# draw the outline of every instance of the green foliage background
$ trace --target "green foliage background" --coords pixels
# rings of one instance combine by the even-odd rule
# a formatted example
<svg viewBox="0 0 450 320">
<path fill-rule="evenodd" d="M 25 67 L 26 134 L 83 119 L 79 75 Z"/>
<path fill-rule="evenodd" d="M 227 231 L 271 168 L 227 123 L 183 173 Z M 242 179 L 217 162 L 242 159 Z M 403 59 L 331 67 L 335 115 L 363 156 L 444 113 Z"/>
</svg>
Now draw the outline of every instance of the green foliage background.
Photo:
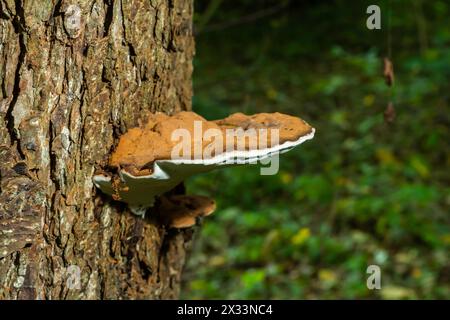
<svg viewBox="0 0 450 320">
<path fill-rule="evenodd" d="M 386 1 L 221 1 L 196 1 L 197 51 L 194 76 L 194 110 L 208 119 L 216 119 L 238 111 L 249 113 L 278 111 L 302 117 L 318 130 L 314 139 L 280 157 L 280 172 L 273 176 L 261 176 L 257 166 L 221 170 L 188 180 L 188 193 L 207 194 L 218 201 L 218 211 L 204 221 L 196 236 L 194 248 L 185 271 L 182 298 L 266 299 L 353 298 L 409 299 L 418 298 L 450 298 L 449 228 L 450 187 L 449 129 L 450 125 L 450 3 L 446 1 L 391 1 L 391 9 Z M 382 78 L 382 58 L 388 54 L 389 12 L 391 16 L 392 57 L 397 81 L 391 91 Z M 366 9 L 369 4 L 379 4 L 382 10 L 382 30 L 372 32 L 366 28 Z M 366 267 L 371 264 L 380 265 L 382 272 L 382 290 L 368 290 L 366 286 Z M 383 122 L 383 113 L 389 100 L 394 101 L 397 117 L 392 125 Z M 247 18 L 256 12 L 264 12 L 280 3 L 288 5 L 265 17 Z"/>
</svg>

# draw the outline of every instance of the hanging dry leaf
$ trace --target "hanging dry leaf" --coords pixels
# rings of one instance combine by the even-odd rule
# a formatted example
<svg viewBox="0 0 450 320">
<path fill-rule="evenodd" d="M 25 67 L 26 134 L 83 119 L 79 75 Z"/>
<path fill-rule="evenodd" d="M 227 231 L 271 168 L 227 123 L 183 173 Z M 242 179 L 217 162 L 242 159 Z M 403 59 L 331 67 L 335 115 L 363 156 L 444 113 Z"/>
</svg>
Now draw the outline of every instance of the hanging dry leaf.
<svg viewBox="0 0 450 320">
<path fill-rule="evenodd" d="M 394 70 L 392 61 L 388 58 L 384 58 L 384 75 L 386 83 L 388 86 L 392 86 L 394 83 Z"/>
<path fill-rule="evenodd" d="M 395 119 L 396 115 L 395 109 L 393 103 L 391 102 L 389 102 L 387 107 L 384 112 L 384 119 L 386 123 L 393 123 Z"/>
</svg>

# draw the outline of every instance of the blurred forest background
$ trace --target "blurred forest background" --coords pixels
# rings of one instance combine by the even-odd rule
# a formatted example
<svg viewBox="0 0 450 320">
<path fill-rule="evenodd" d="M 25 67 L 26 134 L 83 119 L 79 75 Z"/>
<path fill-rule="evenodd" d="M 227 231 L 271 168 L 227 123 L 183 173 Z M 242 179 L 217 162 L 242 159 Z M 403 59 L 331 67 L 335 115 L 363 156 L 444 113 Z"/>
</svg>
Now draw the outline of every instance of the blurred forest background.
<svg viewBox="0 0 450 320">
<path fill-rule="evenodd" d="M 196 0 L 196 52 L 194 78 L 194 110 L 208 119 L 216 119 L 238 111 L 249 113 L 277 111 L 302 117 L 318 130 L 314 139 L 280 157 L 280 172 L 273 176 L 260 176 L 258 165 L 221 170 L 189 180 L 188 192 L 213 196 L 218 202 L 218 212 L 205 220 L 196 237 L 184 276 L 182 298 L 193 299 L 285 299 L 348 298 L 413 299 L 450 298 L 449 228 L 450 188 L 450 107 L 450 1 L 405 0 L 379 1 L 244 1 Z M 366 8 L 370 3 L 381 6 L 382 29 L 371 31 L 366 28 Z M 372 264 L 380 265 L 382 275 L 382 290 L 368 290 L 366 268 Z M 388 88 L 383 78 L 383 59 L 391 51 L 396 78 L 394 88 Z M 383 115 L 389 100 L 393 101 L 397 115 L 393 124 L 385 123 Z"/>
</svg>

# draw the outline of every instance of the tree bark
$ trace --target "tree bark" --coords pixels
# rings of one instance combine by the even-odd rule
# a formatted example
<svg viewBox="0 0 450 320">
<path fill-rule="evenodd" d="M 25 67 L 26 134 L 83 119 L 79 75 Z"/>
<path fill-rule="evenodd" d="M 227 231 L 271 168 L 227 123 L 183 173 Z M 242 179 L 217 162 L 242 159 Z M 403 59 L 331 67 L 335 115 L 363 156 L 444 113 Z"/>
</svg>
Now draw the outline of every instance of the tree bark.
<svg viewBox="0 0 450 320">
<path fill-rule="evenodd" d="M 140 299 L 177 298 L 179 291 L 180 277 L 191 236 L 191 231 L 168 231 L 150 220 L 134 216 L 125 206 L 101 194 L 93 185 L 92 178 L 97 169 L 104 167 L 121 134 L 145 120 L 149 112 L 162 111 L 168 113 L 191 109 L 191 79 L 194 44 L 192 33 L 192 0 L 0 0 L 0 292 L 1 299 Z"/>
</svg>

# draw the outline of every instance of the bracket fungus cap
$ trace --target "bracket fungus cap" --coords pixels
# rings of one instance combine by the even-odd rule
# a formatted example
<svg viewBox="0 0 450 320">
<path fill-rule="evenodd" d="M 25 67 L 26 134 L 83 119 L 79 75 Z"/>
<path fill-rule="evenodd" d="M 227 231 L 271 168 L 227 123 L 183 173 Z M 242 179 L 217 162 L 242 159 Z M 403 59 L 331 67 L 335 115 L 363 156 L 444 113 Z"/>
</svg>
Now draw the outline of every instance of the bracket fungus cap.
<svg viewBox="0 0 450 320">
<path fill-rule="evenodd" d="M 315 129 L 299 118 L 279 113 L 262 113 L 249 116 L 241 113 L 237 113 L 220 120 L 208 121 L 193 112 L 181 112 L 171 116 L 161 113 L 152 114 L 144 126 L 128 130 L 121 138 L 117 147 L 110 159 L 109 166 L 118 173 L 102 173 L 94 176 L 94 183 L 100 190 L 116 199 L 127 203 L 134 213 L 140 214 L 153 205 L 156 197 L 170 190 L 190 176 L 199 173 L 210 171 L 217 168 L 246 164 L 269 159 L 273 156 L 286 152 L 306 141 L 313 138 Z M 179 158 L 178 151 L 182 151 L 183 156 Z M 187 137 L 182 143 L 176 142 Z M 235 135 L 229 133 L 238 131 Z"/>
</svg>

